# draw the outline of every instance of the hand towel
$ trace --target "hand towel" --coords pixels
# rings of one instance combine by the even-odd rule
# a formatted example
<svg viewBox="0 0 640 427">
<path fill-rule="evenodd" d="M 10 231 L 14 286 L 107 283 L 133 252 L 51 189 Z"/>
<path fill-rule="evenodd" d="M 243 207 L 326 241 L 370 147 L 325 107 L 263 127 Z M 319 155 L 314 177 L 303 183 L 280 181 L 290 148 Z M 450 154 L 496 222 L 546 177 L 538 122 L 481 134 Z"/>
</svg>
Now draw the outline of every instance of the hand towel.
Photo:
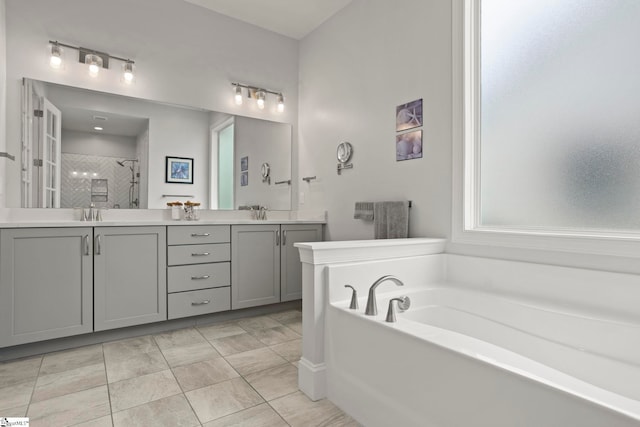
<svg viewBox="0 0 640 427">
<path fill-rule="evenodd" d="M 374 203 L 374 239 L 408 238 L 409 209 L 408 201 L 385 201 Z"/>
<path fill-rule="evenodd" d="M 370 221 L 374 219 L 374 202 L 355 202 L 355 208 L 354 219 L 360 219 Z"/>
</svg>

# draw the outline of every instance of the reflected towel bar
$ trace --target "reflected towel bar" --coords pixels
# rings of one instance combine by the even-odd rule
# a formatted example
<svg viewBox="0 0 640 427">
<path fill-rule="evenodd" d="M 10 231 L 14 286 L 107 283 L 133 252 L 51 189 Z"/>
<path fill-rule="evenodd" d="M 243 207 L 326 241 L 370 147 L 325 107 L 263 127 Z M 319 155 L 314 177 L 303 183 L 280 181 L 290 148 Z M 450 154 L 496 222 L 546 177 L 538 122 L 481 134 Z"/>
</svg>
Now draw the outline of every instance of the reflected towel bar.
<svg viewBox="0 0 640 427">
<path fill-rule="evenodd" d="M 189 198 L 193 198 L 196 196 L 192 195 L 185 195 L 167 194 L 163 194 L 162 196 L 163 198 L 172 197 L 178 197 Z"/>
<path fill-rule="evenodd" d="M 285 183 L 289 185 L 291 184 L 291 180 L 285 180 L 281 181 L 276 181 L 275 183 L 276 185 L 281 184 L 285 184 Z"/>
</svg>

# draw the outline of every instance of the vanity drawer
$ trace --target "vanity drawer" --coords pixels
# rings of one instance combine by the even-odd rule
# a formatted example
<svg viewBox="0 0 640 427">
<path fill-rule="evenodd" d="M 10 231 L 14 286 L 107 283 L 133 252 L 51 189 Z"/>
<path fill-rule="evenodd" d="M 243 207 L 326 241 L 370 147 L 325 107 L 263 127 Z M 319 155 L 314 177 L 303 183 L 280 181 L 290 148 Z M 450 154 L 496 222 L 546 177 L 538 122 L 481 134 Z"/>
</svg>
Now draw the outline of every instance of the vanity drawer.
<svg viewBox="0 0 640 427">
<path fill-rule="evenodd" d="M 168 294 L 168 319 L 173 319 L 230 310 L 231 309 L 230 296 L 230 287 L 217 288 Z"/>
<path fill-rule="evenodd" d="M 230 286 L 231 282 L 230 273 L 230 262 L 222 262 L 220 263 L 215 263 L 168 267 L 168 292 L 178 292 L 217 287 Z"/>
<path fill-rule="evenodd" d="M 222 244 L 188 245 L 176 246 L 170 246 L 167 248 L 168 254 L 167 260 L 169 266 L 177 265 L 196 264 L 215 262 L 230 261 L 230 243 L 224 243 Z"/>
<path fill-rule="evenodd" d="M 194 225 L 192 226 L 169 226 L 168 228 L 167 241 L 168 245 L 173 245 L 219 243 L 225 243 L 230 242 L 230 225 Z"/>
</svg>

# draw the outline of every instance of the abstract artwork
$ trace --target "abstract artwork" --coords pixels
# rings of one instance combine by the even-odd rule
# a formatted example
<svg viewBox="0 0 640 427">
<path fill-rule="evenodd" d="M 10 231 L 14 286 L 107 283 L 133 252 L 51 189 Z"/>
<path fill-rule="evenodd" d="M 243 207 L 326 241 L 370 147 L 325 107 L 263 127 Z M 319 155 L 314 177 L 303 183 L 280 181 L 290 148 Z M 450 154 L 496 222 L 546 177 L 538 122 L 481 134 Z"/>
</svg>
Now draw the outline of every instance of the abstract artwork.
<svg viewBox="0 0 640 427">
<path fill-rule="evenodd" d="M 165 182 L 172 183 L 193 184 L 193 158 L 173 157 L 166 156 L 166 169 Z"/>
</svg>

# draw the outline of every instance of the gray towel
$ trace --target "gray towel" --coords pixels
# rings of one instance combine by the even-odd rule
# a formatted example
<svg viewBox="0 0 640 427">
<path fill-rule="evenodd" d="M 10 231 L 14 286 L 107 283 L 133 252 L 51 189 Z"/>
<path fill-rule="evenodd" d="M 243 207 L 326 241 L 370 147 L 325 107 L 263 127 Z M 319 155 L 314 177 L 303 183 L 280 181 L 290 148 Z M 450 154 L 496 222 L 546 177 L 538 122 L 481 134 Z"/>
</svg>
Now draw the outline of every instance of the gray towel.
<svg viewBox="0 0 640 427">
<path fill-rule="evenodd" d="M 408 238 L 409 206 L 408 201 L 386 201 L 384 202 L 378 202 L 374 203 L 374 239 Z"/>
<path fill-rule="evenodd" d="M 360 219 L 370 221 L 374 219 L 374 202 L 355 202 L 355 208 L 354 219 Z"/>
</svg>

